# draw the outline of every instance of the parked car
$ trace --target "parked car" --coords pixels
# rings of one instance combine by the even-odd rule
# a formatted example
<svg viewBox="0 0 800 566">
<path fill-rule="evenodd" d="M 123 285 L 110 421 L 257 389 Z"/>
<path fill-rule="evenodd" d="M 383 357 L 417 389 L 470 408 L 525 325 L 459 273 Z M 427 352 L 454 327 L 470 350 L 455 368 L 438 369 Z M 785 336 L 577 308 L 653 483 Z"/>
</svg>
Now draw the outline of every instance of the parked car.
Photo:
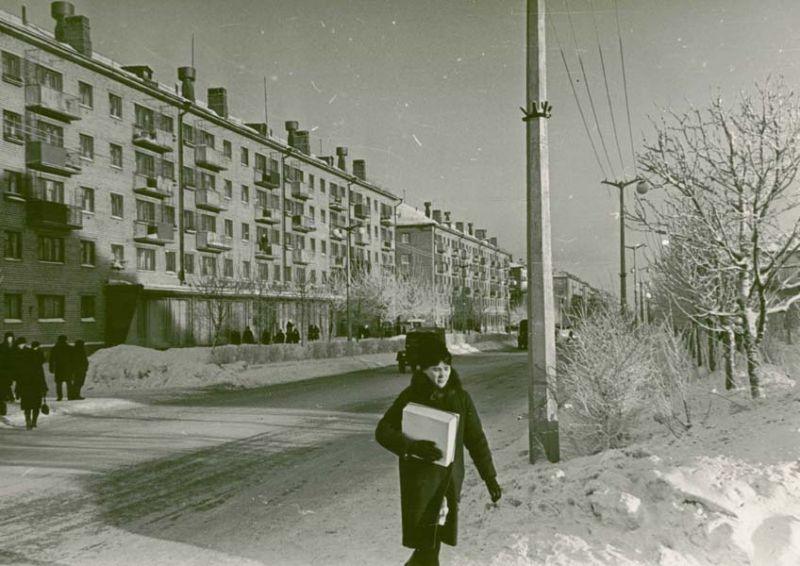
<svg viewBox="0 0 800 566">
<path fill-rule="evenodd" d="M 444 344 L 446 343 L 445 334 L 445 329 L 436 327 L 418 327 L 410 330 L 406 333 L 405 348 L 397 353 L 396 359 L 398 363 L 398 369 L 402 374 L 409 366 L 413 372 L 419 365 L 418 358 L 418 353 L 420 345 L 425 342 L 431 340 L 437 340 Z"/>
</svg>

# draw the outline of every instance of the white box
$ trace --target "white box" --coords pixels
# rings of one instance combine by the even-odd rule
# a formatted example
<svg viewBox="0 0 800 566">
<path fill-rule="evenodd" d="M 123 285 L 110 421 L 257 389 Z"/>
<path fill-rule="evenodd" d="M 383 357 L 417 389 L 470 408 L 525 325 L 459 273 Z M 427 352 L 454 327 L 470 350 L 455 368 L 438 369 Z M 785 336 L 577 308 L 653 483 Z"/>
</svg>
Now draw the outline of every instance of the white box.
<svg viewBox="0 0 800 566">
<path fill-rule="evenodd" d="M 415 403 L 408 403 L 403 410 L 402 425 L 402 432 L 407 436 L 416 440 L 429 440 L 435 442 L 437 446 L 443 453 L 443 457 L 433 463 L 446 467 L 454 461 L 459 414 L 458 414 Z"/>
</svg>

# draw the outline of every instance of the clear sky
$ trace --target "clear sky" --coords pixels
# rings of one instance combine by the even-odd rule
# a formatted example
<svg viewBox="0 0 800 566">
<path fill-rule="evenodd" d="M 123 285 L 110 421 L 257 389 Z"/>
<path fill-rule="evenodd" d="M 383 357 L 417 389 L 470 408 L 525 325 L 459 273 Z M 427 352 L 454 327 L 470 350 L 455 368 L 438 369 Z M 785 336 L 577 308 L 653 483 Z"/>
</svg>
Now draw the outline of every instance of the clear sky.
<svg viewBox="0 0 800 566">
<path fill-rule="evenodd" d="M 76 12 L 91 18 L 93 49 L 123 64 L 148 64 L 162 83 L 175 83 L 177 67 L 190 64 L 193 33 L 199 95 L 204 98 L 207 87 L 226 86 L 231 114 L 250 122 L 264 120 L 264 77 L 267 82 L 270 127 L 282 137 L 284 120 L 299 120 L 301 128 L 312 130 L 312 151 L 331 155 L 337 145 L 349 146 L 351 158 L 366 158 L 368 177 L 419 207 L 428 200 L 460 219 L 488 229 L 515 258 L 525 257 L 525 133 L 519 107 L 525 105 L 525 2 L 521 0 L 134 0 L 75 0 Z M 792 86 L 800 75 L 800 1 L 784 0 L 617 0 L 624 46 L 634 142 L 636 149 L 663 107 L 684 108 L 690 103 L 702 105 L 717 91 L 727 99 L 770 75 L 783 75 Z M 602 131 L 618 178 L 622 177 L 597 48 L 602 46 L 626 176 L 633 176 L 613 0 L 548 0 L 548 97 L 555 110 L 549 122 L 554 262 L 556 269 L 566 269 L 616 293 L 618 265 L 617 191 L 599 184 L 604 177 L 593 154 L 570 89 L 554 29 L 563 47 L 591 128 L 596 131 L 576 55 L 576 43 L 582 55 Z M 28 17 L 39 26 L 52 30 L 48 1 L 28 2 Z M 1 9 L 19 15 L 20 3 L 0 0 Z M 629 244 L 643 238 L 631 232 Z"/>
</svg>

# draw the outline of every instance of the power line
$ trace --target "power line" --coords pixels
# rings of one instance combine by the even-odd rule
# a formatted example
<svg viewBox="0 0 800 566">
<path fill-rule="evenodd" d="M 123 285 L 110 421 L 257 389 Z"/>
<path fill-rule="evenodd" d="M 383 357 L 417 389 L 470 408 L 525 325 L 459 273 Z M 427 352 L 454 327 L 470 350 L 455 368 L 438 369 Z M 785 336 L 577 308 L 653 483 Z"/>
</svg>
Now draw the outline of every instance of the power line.
<svg viewBox="0 0 800 566">
<path fill-rule="evenodd" d="M 592 112 L 598 132 L 602 147 L 612 175 L 616 178 L 616 174 L 608 152 L 604 137 L 602 133 L 597 115 L 596 109 L 591 92 L 582 57 L 578 48 L 577 38 L 574 27 L 569 6 L 568 0 L 565 0 L 566 7 L 576 53 L 582 73 L 587 94 Z"/>
<path fill-rule="evenodd" d="M 567 60 L 556 29 L 554 22 L 550 19 L 551 28 L 554 33 L 568 77 L 568 80 L 578 108 L 586 133 L 591 145 L 597 163 L 604 177 L 607 177 L 605 169 L 600 158 L 581 104 L 575 88 L 571 72 L 568 65 Z"/>
<path fill-rule="evenodd" d="M 628 123 L 629 135 L 634 172 L 636 171 L 636 162 L 634 144 L 632 134 L 631 117 L 627 82 L 624 58 L 623 42 L 622 41 L 617 0 L 614 0 L 619 45 L 623 82 L 625 97 L 625 101 Z"/>
<path fill-rule="evenodd" d="M 625 167 L 620 144 L 616 123 L 607 76 L 603 53 L 601 45 L 594 4 L 593 0 L 590 0 L 593 21 L 597 42 L 603 77 L 606 91 L 609 110 L 616 146 L 622 170 L 622 174 L 624 175 Z"/>
</svg>

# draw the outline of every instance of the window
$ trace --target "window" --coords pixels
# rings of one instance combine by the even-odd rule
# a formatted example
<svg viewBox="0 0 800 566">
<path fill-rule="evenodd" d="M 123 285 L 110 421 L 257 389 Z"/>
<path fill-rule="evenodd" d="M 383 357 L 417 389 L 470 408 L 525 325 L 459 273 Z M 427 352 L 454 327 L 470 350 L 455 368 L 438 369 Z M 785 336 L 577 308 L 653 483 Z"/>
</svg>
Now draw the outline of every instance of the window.
<svg viewBox="0 0 800 566">
<path fill-rule="evenodd" d="M 245 147 L 241 147 L 241 151 L 240 158 L 241 164 L 247 166 L 249 165 L 249 152 L 248 148 Z"/>
<path fill-rule="evenodd" d="M 261 171 L 267 171 L 267 163 L 266 156 L 255 152 L 254 157 L 254 169 Z"/>
<path fill-rule="evenodd" d="M 223 276 L 229 278 L 233 278 L 234 274 L 233 263 L 233 259 L 229 258 L 224 258 L 223 265 Z"/>
<path fill-rule="evenodd" d="M 188 210 L 184 210 L 183 215 L 184 231 L 192 231 L 196 230 L 196 216 L 194 211 Z"/>
<path fill-rule="evenodd" d="M 211 215 L 205 214 L 200 215 L 200 230 L 204 231 L 216 233 L 216 217 Z"/>
<path fill-rule="evenodd" d="M 86 187 L 80 187 L 79 189 L 81 208 L 83 212 L 95 213 L 95 193 L 94 189 Z"/>
<path fill-rule="evenodd" d="M 224 235 L 232 238 L 234 234 L 232 233 L 234 232 L 233 225 L 233 220 L 229 219 L 224 219 Z"/>
<path fill-rule="evenodd" d="M 134 108 L 135 115 L 134 118 L 135 126 L 143 130 L 154 131 L 154 126 L 155 122 L 154 117 L 154 113 L 152 109 L 136 104 L 135 103 Z"/>
<path fill-rule="evenodd" d="M 64 296 L 60 295 L 37 295 L 38 311 L 38 319 L 43 320 L 64 320 Z"/>
<path fill-rule="evenodd" d="M 405 233 L 404 233 L 402 234 L 401 235 L 401 243 L 404 244 L 409 244 L 410 238 L 409 239 L 409 234 Z"/>
<path fill-rule="evenodd" d="M 146 248 L 137 248 L 137 269 L 145 271 L 155 271 L 156 265 L 155 250 Z"/>
<path fill-rule="evenodd" d="M 231 159 L 232 157 L 232 146 L 231 142 L 227 140 L 223 140 L 223 154 L 225 158 Z"/>
<path fill-rule="evenodd" d="M 248 279 L 252 278 L 251 277 L 251 262 L 246 260 L 244 260 L 242 266 L 242 272 L 243 278 Z"/>
<path fill-rule="evenodd" d="M 37 139 L 51 145 L 63 147 L 63 129 L 62 127 L 41 121 L 37 121 L 36 126 L 36 133 Z"/>
<path fill-rule="evenodd" d="M 124 206 L 123 195 L 119 194 L 112 193 L 110 196 L 111 200 L 111 213 L 112 217 L 120 218 L 124 218 Z"/>
<path fill-rule="evenodd" d="M 400 257 L 400 263 L 403 265 L 409 265 L 410 263 L 410 255 L 408 254 L 401 254 Z"/>
<path fill-rule="evenodd" d="M 167 272 L 176 272 L 176 251 L 165 251 L 165 268 Z"/>
<path fill-rule="evenodd" d="M 22 259 L 22 236 L 21 232 L 13 231 L 5 231 L 5 236 L 4 257 L 7 259 Z"/>
<path fill-rule="evenodd" d="M 55 262 L 64 263 L 64 240 L 61 238 L 49 236 L 39 236 L 38 243 L 38 259 L 41 261 Z"/>
<path fill-rule="evenodd" d="M 284 271 L 284 281 L 289 282 L 293 281 L 292 280 L 292 267 L 290 266 L 285 266 Z"/>
<path fill-rule="evenodd" d="M 194 261 L 194 255 L 190 253 L 186 253 L 184 256 L 184 270 L 186 274 L 194 274 L 195 270 Z"/>
<path fill-rule="evenodd" d="M 95 317 L 95 295 L 82 295 L 80 303 L 80 315 L 82 320 L 93 320 Z"/>
<path fill-rule="evenodd" d="M 320 210 L 320 215 L 321 223 L 326 223 L 326 211 L 323 209 Z"/>
<path fill-rule="evenodd" d="M 47 68 L 39 64 L 35 64 L 33 71 L 34 71 L 33 84 L 42 85 L 59 92 L 63 92 L 63 78 L 62 74 Z"/>
<path fill-rule="evenodd" d="M 79 97 L 81 105 L 89 108 L 93 108 L 93 86 L 87 83 L 81 82 L 78 83 L 79 89 Z"/>
<path fill-rule="evenodd" d="M 137 174 L 149 177 L 155 177 L 155 157 L 151 155 L 137 151 L 135 152 L 136 174 Z"/>
<path fill-rule="evenodd" d="M 319 181 L 320 191 L 323 194 L 327 193 L 326 192 L 326 183 L 324 179 L 320 179 Z M 324 271 L 323 274 L 325 273 Z"/>
<path fill-rule="evenodd" d="M 122 98 L 116 94 L 110 93 L 108 94 L 109 101 L 109 113 L 111 117 L 115 118 L 122 119 L 123 115 Z"/>
<path fill-rule="evenodd" d="M 22 190 L 23 190 L 24 175 L 21 171 L 4 170 L 3 172 L 4 178 L 3 185 L 6 195 L 13 195 L 21 197 L 24 197 Z"/>
<path fill-rule="evenodd" d="M 320 244 L 321 246 L 321 252 L 324 256 L 327 252 L 327 243 L 325 240 L 321 240 Z"/>
<path fill-rule="evenodd" d="M 183 183 L 185 187 L 196 187 L 195 171 L 192 167 L 184 166 L 183 169 Z"/>
<path fill-rule="evenodd" d="M 176 210 L 174 206 L 170 205 L 163 205 L 162 214 L 163 212 L 163 220 L 172 226 L 176 226 Z"/>
<path fill-rule="evenodd" d="M 200 188 L 203 189 L 216 190 L 216 179 L 214 175 L 208 173 L 200 173 L 199 179 L 200 183 Z"/>
<path fill-rule="evenodd" d="M 53 202 L 64 203 L 64 186 L 63 182 L 42 178 L 38 178 L 36 187 L 37 191 L 36 197 L 41 200 L 45 200 L 49 202 Z"/>
<path fill-rule="evenodd" d="M 274 264 L 274 277 L 275 281 L 280 281 L 281 279 L 281 266 L 276 264 L 275 266 Z"/>
<path fill-rule="evenodd" d="M 166 159 L 162 159 L 161 163 L 162 167 L 161 168 L 162 176 L 167 179 L 175 181 L 175 163 Z"/>
<path fill-rule="evenodd" d="M 3 110 L 3 140 L 20 143 L 24 141 L 24 133 L 22 123 L 22 116 L 14 112 Z"/>
<path fill-rule="evenodd" d="M 182 131 L 183 141 L 184 145 L 194 146 L 195 142 L 195 132 L 194 128 L 190 125 L 184 123 L 182 126 Z"/>
<path fill-rule="evenodd" d="M 94 141 L 93 137 L 83 134 L 79 134 L 79 146 L 80 144 L 79 152 L 81 157 L 86 159 L 93 160 L 94 158 Z"/>
<path fill-rule="evenodd" d="M 152 224 L 156 223 L 156 207 L 155 202 L 136 199 L 136 218 L 138 221 L 145 222 Z"/>
<path fill-rule="evenodd" d="M 209 132 L 203 130 L 199 130 L 198 138 L 199 138 L 200 145 L 209 147 L 214 149 L 215 145 L 215 136 Z"/>
<path fill-rule="evenodd" d="M 202 256 L 201 271 L 201 276 L 208 276 L 212 277 L 216 276 L 217 270 L 217 263 L 215 257 L 206 256 Z"/>
<path fill-rule="evenodd" d="M 4 318 L 6 321 L 11 320 L 22 320 L 22 295 L 18 293 L 6 293 L 4 296 Z"/>
<path fill-rule="evenodd" d="M 258 278 L 266 282 L 269 278 L 269 264 L 265 263 L 258 263 Z M 275 266 L 278 267 L 280 266 Z"/>
<path fill-rule="evenodd" d="M 110 163 L 112 167 L 121 168 L 123 167 L 123 150 L 122 146 L 115 144 L 111 143 L 109 146 Z"/>
<path fill-rule="evenodd" d="M 124 264 L 125 260 L 124 247 L 123 245 L 115 244 L 111 244 L 111 252 L 113 260 L 122 264 Z"/>
<path fill-rule="evenodd" d="M 315 179 L 314 175 L 310 174 L 309 176 L 308 183 L 309 189 L 313 190 L 315 185 Z"/>
<path fill-rule="evenodd" d="M 6 52 L 2 52 L 2 76 L 3 80 L 17 84 L 22 84 L 21 65 L 21 60 L 19 56 Z"/>
<path fill-rule="evenodd" d="M 173 117 L 165 114 L 158 114 L 157 117 L 158 119 L 156 124 L 158 129 L 165 132 L 172 133 L 174 132 L 174 121 Z"/>
<path fill-rule="evenodd" d="M 81 265 L 90 266 L 95 266 L 95 242 L 87 240 L 81 240 Z"/>
<path fill-rule="evenodd" d="M 242 223 L 241 226 L 241 236 L 242 240 L 249 241 L 250 239 L 250 225 L 247 223 Z"/>
<path fill-rule="evenodd" d="M 225 181 L 224 179 L 224 198 L 228 199 L 232 199 L 232 181 L 226 179 Z"/>
<path fill-rule="evenodd" d="M 250 197 L 249 191 L 249 187 L 244 185 L 242 185 L 241 190 L 241 201 L 244 203 L 249 203 Z"/>
</svg>

